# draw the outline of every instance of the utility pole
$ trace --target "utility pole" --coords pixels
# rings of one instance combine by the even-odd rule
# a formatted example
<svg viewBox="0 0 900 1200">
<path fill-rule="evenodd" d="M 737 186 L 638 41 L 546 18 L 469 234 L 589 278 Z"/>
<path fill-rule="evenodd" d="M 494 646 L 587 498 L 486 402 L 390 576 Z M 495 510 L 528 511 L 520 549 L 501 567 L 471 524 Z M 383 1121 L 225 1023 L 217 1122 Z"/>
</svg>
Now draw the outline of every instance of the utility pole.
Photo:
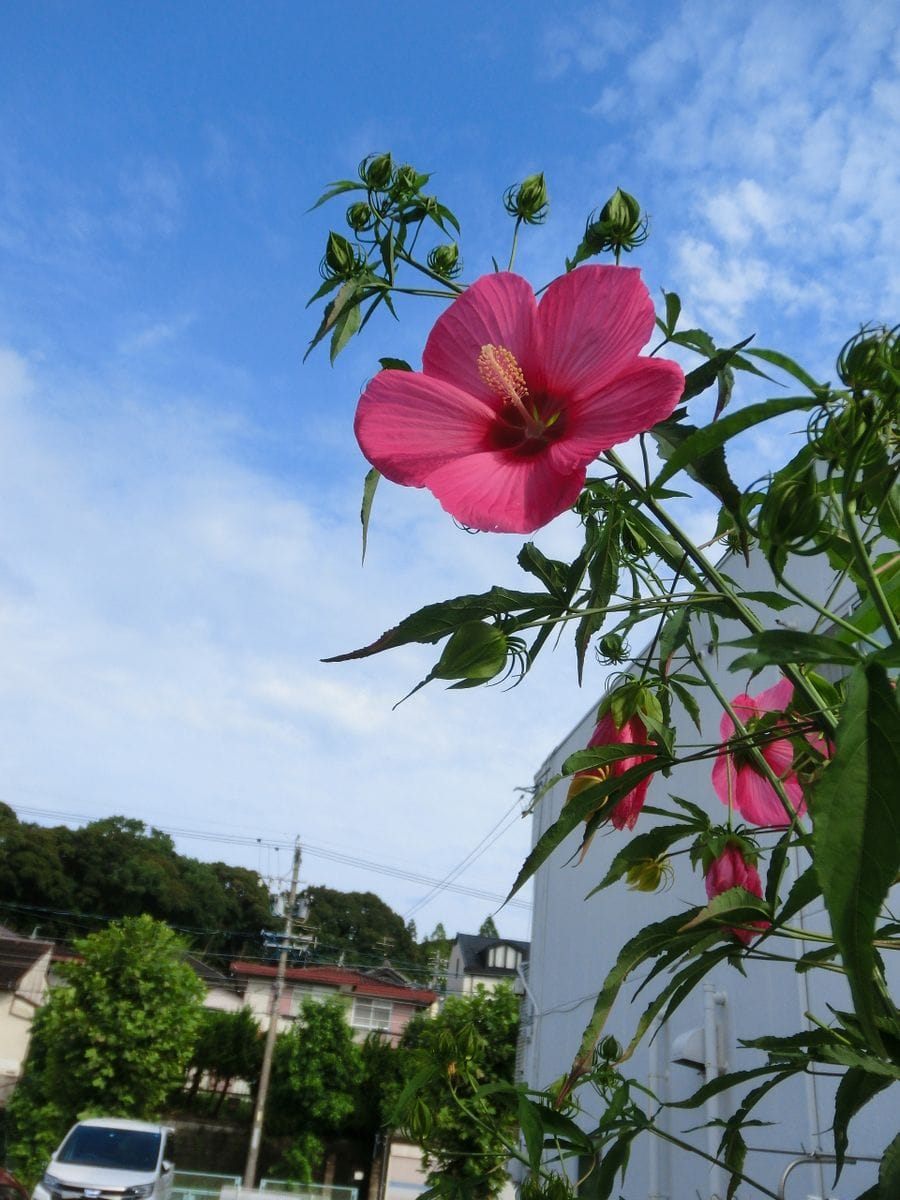
<svg viewBox="0 0 900 1200">
<path fill-rule="evenodd" d="M 291 945 L 301 858 L 300 838 L 295 841 L 291 883 L 286 913 L 285 928 L 270 1000 L 269 1018 L 260 1077 L 255 1104 L 250 1141 L 242 1185 L 246 1188 L 254 1188 L 275 1044 L 277 1038 L 280 1001 L 283 991 L 289 950 Z"/>
</svg>

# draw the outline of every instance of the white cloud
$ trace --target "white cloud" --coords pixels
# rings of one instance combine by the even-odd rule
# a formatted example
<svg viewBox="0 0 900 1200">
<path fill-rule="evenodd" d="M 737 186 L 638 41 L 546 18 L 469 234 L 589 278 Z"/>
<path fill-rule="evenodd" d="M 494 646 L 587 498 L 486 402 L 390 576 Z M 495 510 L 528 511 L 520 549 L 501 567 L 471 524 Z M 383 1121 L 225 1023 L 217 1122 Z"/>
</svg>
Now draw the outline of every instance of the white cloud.
<svg viewBox="0 0 900 1200">
<path fill-rule="evenodd" d="M 568 651 L 540 664 L 530 690 L 451 693 L 433 685 L 395 710 L 391 707 L 426 674 L 438 651 L 409 646 L 376 659 L 326 666 L 319 658 L 374 638 L 413 608 L 510 575 L 510 540 L 472 537 L 454 529 L 427 494 L 380 495 L 370 564 L 360 569 L 356 505 L 342 518 L 299 499 L 282 485 L 241 465 L 229 450 L 231 426 L 196 421 L 189 408 L 160 410 L 156 397 L 133 381 L 126 400 L 95 371 L 92 397 L 80 393 L 77 429 L 68 422 L 73 385 L 7 351 L 0 355 L 0 503 L 14 516 L 0 533 L 0 642 L 5 667 L 0 682 L 0 719 L 8 733 L 2 758 L 4 800 L 89 813 L 122 812 L 182 828 L 216 828 L 251 822 L 263 837 L 298 832 L 313 844 L 337 843 L 359 855 L 438 876 L 452 867 L 512 804 L 515 786 L 530 782 L 535 746 L 546 746 L 590 704 L 591 693 L 554 699 L 554 712 L 534 708 L 534 692 L 572 669 Z M 466 878 L 490 891 L 503 891 L 525 855 L 527 831 L 523 823 L 481 860 Z M 322 882 L 376 890 L 400 909 L 413 904 L 421 888 L 310 861 Z M 441 898 L 422 914 L 423 926 L 439 917 L 469 928 L 486 914 L 486 902 Z M 524 933 L 522 910 L 510 910 L 501 927 Z"/>
</svg>

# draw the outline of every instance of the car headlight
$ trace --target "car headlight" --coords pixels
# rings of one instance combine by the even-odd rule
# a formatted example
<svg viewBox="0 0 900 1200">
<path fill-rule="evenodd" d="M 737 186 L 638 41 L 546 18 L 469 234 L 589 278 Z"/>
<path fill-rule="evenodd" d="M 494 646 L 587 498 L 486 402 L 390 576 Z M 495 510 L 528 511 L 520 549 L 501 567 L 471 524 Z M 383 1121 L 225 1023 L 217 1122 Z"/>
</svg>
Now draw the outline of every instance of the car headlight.
<svg viewBox="0 0 900 1200">
<path fill-rule="evenodd" d="M 131 1186 L 125 1190 L 124 1195 L 129 1200 L 144 1200 L 144 1198 L 150 1197 L 153 1193 L 155 1184 L 151 1182 L 143 1184 Z"/>
<path fill-rule="evenodd" d="M 54 1191 L 61 1191 L 63 1187 L 63 1183 L 49 1172 L 45 1172 L 41 1180 L 42 1185 L 49 1190 Z"/>
</svg>

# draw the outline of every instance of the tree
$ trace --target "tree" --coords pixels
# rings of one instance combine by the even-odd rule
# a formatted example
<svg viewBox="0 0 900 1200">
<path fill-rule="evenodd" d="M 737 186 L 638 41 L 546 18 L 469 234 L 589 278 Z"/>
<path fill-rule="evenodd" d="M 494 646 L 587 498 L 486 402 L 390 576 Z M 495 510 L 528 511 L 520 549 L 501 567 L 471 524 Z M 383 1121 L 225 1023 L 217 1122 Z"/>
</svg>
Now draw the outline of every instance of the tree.
<svg viewBox="0 0 900 1200">
<path fill-rule="evenodd" d="M 323 1138 L 339 1131 L 353 1114 L 362 1077 L 362 1058 L 346 1019 L 344 1003 L 337 999 L 319 1001 L 308 999 L 303 1002 L 298 1019 L 291 1030 L 279 1036 L 276 1043 L 270 1093 L 266 1113 L 266 1132 L 273 1135 L 295 1135 L 294 1153 L 286 1156 L 294 1177 L 306 1178 L 315 1168 L 323 1150 Z"/>
<path fill-rule="evenodd" d="M 236 1013 L 203 1008 L 189 1066 L 194 1071 L 189 1094 L 192 1102 L 197 1095 L 203 1076 L 207 1076 L 218 1097 L 214 1112 L 219 1113 L 233 1079 L 242 1079 L 254 1086 L 260 1075 L 263 1045 L 259 1027 L 250 1009 L 246 1006 Z"/>
<path fill-rule="evenodd" d="M 477 1094 L 483 1086 L 513 1082 L 519 1011 L 516 995 L 505 984 L 488 993 L 481 987 L 472 995 L 449 997 L 437 1017 L 417 1016 L 407 1025 L 401 1043 L 403 1090 L 390 1113 L 391 1119 L 422 1147 L 429 1185 L 445 1197 L 472 1196 L 490 1200 L 498 1194 L 506 1179 L 507 1147 L 516 1140 L 517 1118 L 509 1090 L 486 1095 Z"/>
<path fill-rule="evenodd" d="M 491 914 L 489 914 L 482 923 L 478 931 L 479 936 L 495 938 L 499 937 L 499 933 L 497 927 Z"/>
<path fill-rule="evenodd" d="M 315 933 L 319 951 L 325 959 L 332 960 L 343 952 L 349 961 L 361 965 L 378 965 L 388 958 L 400 965 L 418 962 L 418 953 L 414 936 L 401 917 L 372 892 L 343 892 L 323 886 L 309 887 L 306 893 L 309 904 L 308 923 Z"/>
<path fill-rule="evenodd" d="M 210 864 L 178 854 L 170 836 L 137 820 L 118 816 L 101 819 L 74 831 L 62 826 L 50 828 L 19 822 L 8 805 L 0 810 L 0 901 L 11 906 L 10 920 L 30 930 L 36 922 L 44 935 L 63 937 L 69 933 L 74 918 L 113 919 L 148 914 L 180 930 L 198 951 L 235 957 L 260 950 L 260 932 L 272 924 L 272 899 L 257 872 L 219 862 Z"/>
<path fill-rule="evenodd" d="M 48 1002 L 37 1015 L 23 1081 L 9 1102 L 14 1130 L 10 1155 L 26 1178 L 33 1177 L 43 1164 L 47 1147 L 52 1147 L 79 1115 L 97 1113 L 144 1119 L 156 1118 L 170 1092 L 181 1083 L 200 1019 L 203 986 L 184 960 L 184 945 L 168 928 L 147 916 L 128 918 L 75 943 L 80 958 L 61 967 L 66 983 L 52 991 Z"/>
</svg>

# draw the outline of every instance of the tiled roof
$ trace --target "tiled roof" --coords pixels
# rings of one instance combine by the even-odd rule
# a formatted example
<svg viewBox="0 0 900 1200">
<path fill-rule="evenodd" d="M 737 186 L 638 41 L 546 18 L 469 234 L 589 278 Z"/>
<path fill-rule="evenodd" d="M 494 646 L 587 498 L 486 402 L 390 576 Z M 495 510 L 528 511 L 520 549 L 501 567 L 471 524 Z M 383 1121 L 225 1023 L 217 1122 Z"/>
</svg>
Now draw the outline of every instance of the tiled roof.
<svg viewBox="0 0 900 1200">
<path fill-rule="evenodd" d="M 436 999 L 436 993 L 432 990 L 390 984 L 352 969 L 326 965 L 296 968 L 288 967 L 285 975 L 286 981 L 303 984 L 318 984 L 346 990 L 359 995 L 394 1000 L 420 1006 L 431 1005 Z M 233 962 L 231 968 L 233 974 L 261 978 L 273 978 L 278 970 L 274 965 L 253 963 Z"/>
</svg>

